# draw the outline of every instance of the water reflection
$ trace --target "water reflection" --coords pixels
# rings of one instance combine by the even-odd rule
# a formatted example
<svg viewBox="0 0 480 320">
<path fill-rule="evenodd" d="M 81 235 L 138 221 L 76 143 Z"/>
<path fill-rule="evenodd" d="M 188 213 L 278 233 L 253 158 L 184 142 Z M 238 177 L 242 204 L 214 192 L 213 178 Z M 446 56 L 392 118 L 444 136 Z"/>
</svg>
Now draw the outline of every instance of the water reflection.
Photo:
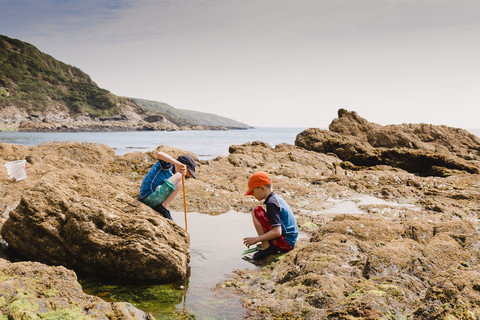
<svg viewBox="0 0 480 320">
<path fill-rule="evenodd" d="M 87 293 L 96 295 L 108 301 L 128 301 L 140 309 L 151 313 L 158 319 L 239 319 L 243 318 L 244 311 L 237 297 L 223 291 L 214 291 L 215 285 L 223 280 L 236 269 L 252 269 L 257 267 L 242 259 L 242 253 L 246 248 L 241 240 L 246 236 L 251 236 L 255 234 L 250 214 L 231 211 L 224 214 L 214 216 L 200 213 L 188 213 L 188 229 L 191 239 L 191 273 L 186 282 L 163 285 L 156 285 L 149 283 L 128 283 L 105 279 L 98 279 L 79 275 L 80 282 Z M 184 228 L 184 212 L 172 212 L 173 219 Z"/>
</svg>

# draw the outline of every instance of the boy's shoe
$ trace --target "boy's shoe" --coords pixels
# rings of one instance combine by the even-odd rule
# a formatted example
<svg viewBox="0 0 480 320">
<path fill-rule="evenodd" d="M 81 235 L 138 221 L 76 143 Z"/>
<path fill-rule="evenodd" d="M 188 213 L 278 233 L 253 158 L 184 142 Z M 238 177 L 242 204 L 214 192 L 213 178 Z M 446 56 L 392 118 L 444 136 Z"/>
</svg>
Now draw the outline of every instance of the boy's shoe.
<svg viewBox="0 0 480 320">
<path fill-rule="evenodd" d="M 256 252 L 261 250 L 261 246 L 259 247 L 260 246 L 255 246 L 257 247 L 250 248 L 244 251 L 243 252 L 242 254 L 243 256 L 250 253 Z"/>
<path fill-rule="evenodd" d="M 171 220 L 173 220 L 173 219 L 169 211 L 161 204 L 160 205 L 153 207 L 152 208 L 161 214 L 162 214 L 162 216 Z"/>
<path fill-rule="evenodd" d="M 272 245 L 267 248 L 268 249 L 261 250 L 256 253 L 253 255 L 253 259 L 258 261 L 264 259 L 269 256 L 277 253 L 278 252 L 276 248 Z"/>
</svg>

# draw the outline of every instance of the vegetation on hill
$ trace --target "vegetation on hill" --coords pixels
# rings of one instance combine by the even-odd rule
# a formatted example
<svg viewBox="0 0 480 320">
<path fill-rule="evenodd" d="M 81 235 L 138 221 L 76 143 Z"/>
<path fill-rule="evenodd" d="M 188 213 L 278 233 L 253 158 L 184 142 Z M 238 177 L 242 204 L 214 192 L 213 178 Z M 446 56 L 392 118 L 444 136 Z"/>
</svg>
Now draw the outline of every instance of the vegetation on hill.
<svg viewBox="0 0 480 320">
<path fill-rule="evenodd" d="M 189 125 L 212 126 L 221 126 L 239 128 L 249 128 L 248 125 L 234 120 L 213 114 L 189 110 L 177 109 L 165 103 L 135 98 L 129 98 L 135 103 L 147 111 L 164 115 L 168 120 L 178 125 Z"/>
<path fill-rule="evenodd" d="M 28 112 L 43 111 L 49 106 L 66 107 L 73 114 L 88 114 L 96 116 L 110 116 L 116 114 L 120 111 L 117 105 L 118 98 L 105 89 L 100 88 L 91 80 L 89 76 L 77 68 L 63 63 L 40 51 L 32 45 L 19 40 L 0 35 L 0 107 L 8 105 L 14 105 L 24 108 Z"/>
<path fill-rule="evenodd" d="M 98 87 L 89 76 L 76 67 L 64 63 L 38 50 L 35 46 L 19 40 L 0 35 L 0 113 L 8 106 L 13 106 L 26 111 L 29 115 L 37 113 L 54 113 L 62 111 L 71 116 L 82 115 L 88 115 L 92 117 L 110 117 L 123 115 L 122 111 L 126 108 L 143 116 L 146 111 L 153 113 L 161 114 L 171 122 L 179 126 L 221 126 L 233 128 L 248 128 L 248 125 L 223 117 L 207 113 L 176 109 L 169 105 L 163 103 L 139 99 L 129 99 L 117 96 L 104 89 Z"/>
</svg>

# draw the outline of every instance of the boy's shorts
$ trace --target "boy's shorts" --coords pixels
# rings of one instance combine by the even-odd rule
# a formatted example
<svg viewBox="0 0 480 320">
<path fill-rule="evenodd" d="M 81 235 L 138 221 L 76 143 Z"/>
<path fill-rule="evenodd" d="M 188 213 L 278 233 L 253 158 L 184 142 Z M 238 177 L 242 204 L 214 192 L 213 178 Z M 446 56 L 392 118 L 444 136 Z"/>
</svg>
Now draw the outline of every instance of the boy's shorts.
<svg viewBox="0 0 480 320">
<path fill-rule="evenodd" d="M 151 207 L 155 207 L 164 203 L 165 201 L 175 189 L 176 188 L 174 184 L 169 180 L 168 179 L 163 182 L 164 183 L 156 187 L 156 188 L 152 193 L 142 200 L 143 202 Z"/>
<path fill-rule="evenodd" d="M 272 229 L 270 221 L 264 209 L 260 206 L 256 206 L 253 211 L 256 218 L 258 220 L 262 227 L 265 233 L 271 230 Z M 280 251 L 284 251 L 283 252 L 291 250 L 295 248 L 286 243 L 286 241 L 282 234 L 280 237 L 270 240 L 273 245 Z"/>
</svg>

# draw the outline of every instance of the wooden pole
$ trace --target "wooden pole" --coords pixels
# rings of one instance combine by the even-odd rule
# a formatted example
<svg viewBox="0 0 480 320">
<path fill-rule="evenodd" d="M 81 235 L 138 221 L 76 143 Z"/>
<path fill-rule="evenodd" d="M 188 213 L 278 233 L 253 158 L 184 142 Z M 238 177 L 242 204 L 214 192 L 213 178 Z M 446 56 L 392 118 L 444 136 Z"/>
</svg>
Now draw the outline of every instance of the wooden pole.
<svg viewBox="0 0 480 320">
<path fill-rule="evenodd" d="M 183 192 L 184 208 L 185 224 L 185 229 L 187 232 L 187 216 L 186 205 L 186 201 L 185 184 L 185 177 L 186 176 L 182 175 L 182 182 Z"/>
</svg>

